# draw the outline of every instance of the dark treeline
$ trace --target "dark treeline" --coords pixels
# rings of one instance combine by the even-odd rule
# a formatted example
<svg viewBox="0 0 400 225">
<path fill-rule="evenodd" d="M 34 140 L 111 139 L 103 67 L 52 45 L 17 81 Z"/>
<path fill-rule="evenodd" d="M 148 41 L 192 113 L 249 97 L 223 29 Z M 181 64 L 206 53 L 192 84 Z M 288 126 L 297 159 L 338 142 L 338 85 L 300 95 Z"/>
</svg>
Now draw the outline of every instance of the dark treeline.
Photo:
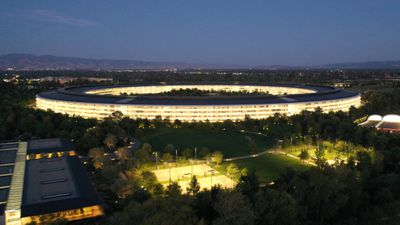
<svg viewBox="0 0 400 225">
<path fill-rule="evenodd" d="M 27 78 L 32 78 L 48 76 L 62 76 L 85 77 L 84 76 L 113 78 L 115 82 L 122 83 L 147 82 L 151 83 L 156 82 L 183 82 L 187 81 L 192 82 L 278 82 L 301 83 L 324 84 L 328 84 L 332 82 L 355 81 L 355 86 L 360 82 L 367 81 L 377 83 L 385 82 L 382 78 L 391 81 L 400 77 L 400 71 L 382 70 L 241 70 L 237 71 L 230 70 L 226 71 L 212 70 L 202 70 L 194 71 L 178 71 L 174 72 L 152 71 L 141 72 L 141 71 L 132 72 L 126 71 L 119 72 L 105 71 L 26 71 L 0 72 L 0 74 L 19 74 Z"/>
<path fill-rule="evenodd" d="M 251 172 L 247 175 L 241 177 L 237 187 L 232 190 L 224 190 L 216 188 L 210 191 L 199 191 L 200 187 L 192 180 L 188 191 L 192 191 L 190 195 L 182 194 L 179 186 L 174 183 L 170 185 L 163 191 L 150 191 L 151 184 L 145 184 L 144 189 L 132 185 L 133 193 L 124 199 L 121 208 L 100 222 L 104 224 L 172 224 L 180 225 L 197 224 L 245 225 L 260 224 L 266 225 L 271 224 L 374 224 L 398 224 L 399 200 L 398 175 L 393 173 L 389 174 L 381 173 L 377 163 L 364 156 L 359 156 L 357 165 L 352 163 L 336 165 L 335 168 L 326 166 L 315 168 L 299 173 L 289 170 L 271 185 L 260 188 L 257 177 Z"/>
<path fill-rule="evenodd" d="M 159 96 L 209 96 L 213 95 L 224 96 L 235 96 L 252 95 L 250 96 L 259 95 L 269 95 L 269 93 L 268 92 L 258 91 L 259 90 L 251 91 L 244 90 L 242 91 L 237 91 L 215 90 L 203 90 L 196 88 L 187 88 L 185 89 L 182 88 L 178 89 L 173 89 L 170 91 L 152 94 L 143 94 L 141 95 L 152 96 L 150 95 Z M 132 94 L 125 93 L 121 93 L 121 95 L 129 95 L 136 96 L 139 94 L 130 93 Z"/>
<path fill-rule="evenodd" d="M 48 89 L 54 87 L 54 84 L 43 83 L 43 85 L 34 87 L 26 84 L 19 84 L 17 85 L 0 82 L 0 89 L 0 140 L 6 141 L 9 140 L 27 140 L 33 138 L 41 138 L 60 137 L 78 140 L 82 137 L 88 128 L 96 125 L 96 120 L 89 120 L 48 112 L 33 109 L 35 94 Z"/>
</svg>

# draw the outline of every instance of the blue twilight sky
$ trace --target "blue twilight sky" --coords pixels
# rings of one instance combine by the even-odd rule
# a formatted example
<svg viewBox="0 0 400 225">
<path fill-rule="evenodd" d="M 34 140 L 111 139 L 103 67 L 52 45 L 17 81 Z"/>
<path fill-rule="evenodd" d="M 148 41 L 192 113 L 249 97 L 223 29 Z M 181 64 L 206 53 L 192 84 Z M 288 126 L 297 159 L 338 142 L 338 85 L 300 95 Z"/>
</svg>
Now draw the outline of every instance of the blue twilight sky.
<svg viewBox="0 0 400 225">
<path fill-rule="evenodd" d="M 15 53 L 49 54 L 63 56 L 116 59 L 135 59 L 139 60 L 252 65 L 311 65 L 341 62 L 354 62 L 372 60 L 400 60 L 400 0 L 246 0 L 114 0 L 56 0 L 43 1 L 35 0 L 1 0 L 0 5 L 0 54 Z"/>
</svg>

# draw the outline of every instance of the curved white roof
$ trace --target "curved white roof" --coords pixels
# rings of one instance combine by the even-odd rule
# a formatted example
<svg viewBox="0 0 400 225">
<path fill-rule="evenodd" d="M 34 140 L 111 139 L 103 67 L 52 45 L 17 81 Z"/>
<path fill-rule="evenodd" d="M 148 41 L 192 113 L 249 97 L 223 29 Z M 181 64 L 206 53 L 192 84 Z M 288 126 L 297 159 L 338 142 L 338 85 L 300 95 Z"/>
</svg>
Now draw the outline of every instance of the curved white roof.
<svg viewBox="0 0 400 225">
<path fill-rule="evenodd" d="M 400 123 L 400 116 L 395 114 L 387 114 L 389 115 L 385 115 L 382 120 L 382 122 L 389 122 L 396 123 Z"/>
<path fill-rule="evenodd" d="M 382 121 L 382 116 L 375 114 L 374 115 L 370 115 L 367 120 L 368 121 Z"/>
</svg>

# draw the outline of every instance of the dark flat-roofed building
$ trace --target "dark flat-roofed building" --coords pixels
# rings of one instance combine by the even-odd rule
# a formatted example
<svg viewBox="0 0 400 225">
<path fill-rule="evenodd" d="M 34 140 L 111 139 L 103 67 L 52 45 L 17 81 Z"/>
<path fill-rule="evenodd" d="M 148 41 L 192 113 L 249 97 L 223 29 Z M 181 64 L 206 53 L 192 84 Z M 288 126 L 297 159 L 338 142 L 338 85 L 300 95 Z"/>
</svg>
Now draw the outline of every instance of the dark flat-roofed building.
<svg viewBox="0 0 400 225">
<path fill-rule="evenodd" d="M 28 151 L 27 149 L 28 159 L 30 159 L 51 158 L 51 157 L 67 155 L 70 156 L 75 156 L 76 154 L 75 149 L 75 145 L 70 141 L 65 139 L 57 138 L 50 138 L 48 139 L 40 139 L 30 140 L 28 143 Z"/>
<path fill-rule="evenodd" d="M 14 166 L 16 158 L 16 153 L 18 149 L 19 144 L 17 143 L 0 143 L 0 224 L 4 223 L 4 214 L 9 193 Z"/>
<path fill-rule="evenodd" d="M 74 149 L 72 143 L 61 139 L 43 139 L 27 142 L 22 142 L 12 145 L 15 149 L 8 149 L 2 152 L 2 146 L 0 143 L 0 158 L 5 154 L 7 160 L 0 161 L 0 212 L 2 217 L 0 224 L 13 225 L 20 225 L 27 224 L 34 221 L 39 224 L 45 221 L 61 217 L 70 221 L 95 217 L 103 215 L 102 204 L 85 170 L 77 156 L 68 154 Z M 29 157 L 29 153 L 31 154 L 46 156 L 44 157 Z"/>
</svg>

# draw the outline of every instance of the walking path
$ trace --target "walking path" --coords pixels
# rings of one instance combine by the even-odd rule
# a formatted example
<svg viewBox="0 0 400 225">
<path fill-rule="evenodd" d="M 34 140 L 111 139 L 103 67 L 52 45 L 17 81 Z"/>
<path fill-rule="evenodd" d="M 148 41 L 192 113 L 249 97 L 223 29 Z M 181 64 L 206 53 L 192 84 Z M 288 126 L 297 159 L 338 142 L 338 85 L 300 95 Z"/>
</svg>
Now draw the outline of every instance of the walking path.
<svg viewBox="0 0 400 225">
<path fill-rule="evenodd" d="M 252 158 L 256 158 L 260 156 L 268 154 L 283 155 L 299 160 L 300 160 L 305 163 L 311 165 L 316 166 L 316 164 L 311 160 L 302 160 L 297 156 L 280 150 L 280 147 L 277 146 L 272 149 L 271 149 L 261 152 L 254 154 L 229 158 L 227 158 L 223 159 L 224 162 L 228 162 L 245 159 Z"/>
</svg>

